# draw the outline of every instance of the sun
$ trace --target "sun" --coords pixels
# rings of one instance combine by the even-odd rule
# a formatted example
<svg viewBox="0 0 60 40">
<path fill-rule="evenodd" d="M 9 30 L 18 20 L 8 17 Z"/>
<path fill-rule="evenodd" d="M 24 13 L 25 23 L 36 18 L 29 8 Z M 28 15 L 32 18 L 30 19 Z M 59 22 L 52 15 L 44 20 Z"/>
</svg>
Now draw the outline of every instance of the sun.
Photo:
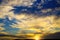
<svg viewBox="0 0 60 40">
<path fill-rule="evenodd" d="M 38 34 L 37 33 L 34 37 L 35 40 L 40 40 L 42 35 Z"/>
</svg>

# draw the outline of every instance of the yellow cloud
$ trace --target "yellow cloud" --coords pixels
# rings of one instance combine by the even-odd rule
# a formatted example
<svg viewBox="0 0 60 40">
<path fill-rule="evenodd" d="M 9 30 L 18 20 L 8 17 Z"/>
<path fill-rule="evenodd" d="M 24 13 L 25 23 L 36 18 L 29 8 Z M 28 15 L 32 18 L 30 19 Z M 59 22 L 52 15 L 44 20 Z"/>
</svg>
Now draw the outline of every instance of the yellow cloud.
<svg viewBox="0 0 60 40">
<path fill-rule="evenodd" d="M 10 12 L 11 9 L 12 11 L 13 7 L 11 6 L 0 6 L 0 18 L 5 18 L 5 16 L 8 16 L 9 20 L 10 20 L 16 16 L 13 15 L 15 15 L 13 11 Z"/>
<path fill-rule="evenodd" d="M 5 12 L 5 13 L 10 11 L 10 10 L 14 8 L 11 6 L 0 6 L 0 12 Z"/>
<path fill-rule="evenodd" d="M 52 33 L 57 31 L 54 31 L 54 28 L 58 26 L 59 27 L 60 26 L 60 19 L 55 20 L 56 16 L 54 16 L 52 15 L 52 16 L 47 16 L 47 17 L 37 17 L 33 15 L 25 15 L 25 14 L 17 15 L 15 17 L 17 20 L 20 20 L 21 22 L 17 22 L 18 24 L 13 24 L 13 25 L 11 25 L 13 28 L 21 28 L 22 30 L 31 30 L 32 31 L 34 30 L 35 32 L 42 32 L 43 31 L 43 33 L 46 33 L 49 32 L 49 33 L 52 32 Z M 40 28 L 42 27 L 43 29 Z M 58 25 L 57 23 L 59 23 Z M 51 28 L 53 28 L 52 30 Z M 21 30 L 20 31 L 21 31 Z M 18 32 L 19 32 L 19 31 Z M 52 31 L 53 31 L 53 32 Z"/>
<path fill-rule="evenodd" d="M 1 23 L 0 24 L 0 31 L 5 30 L 5 28 L 1 27 L 5 24 Z"/>
<path fill-rule="evenodd" d="M 6 28 L 0 27 L 0 31 L 5 30 L 5 29 Z"/>
<path fill-rule="evenodd" d="M 0 34 L 9 34 L 9 33 L 1 31 Z"/>
<path fill-rule="evenodd" d="M 24 14 L 23 13 L 19 15 L 15 15 L 12 10 L 12 12 L 9 12 L 12 9 L 14 8 L 11 5 L 20 5 L 21 4 L 24 2 L 22 0 L 21 1 L 19 0 L 17 1 L 17 0 L 16 0 L 15 1 L 13 0 L 13 1 L 12 0 L 10 2 L 8 2 L 8 4 L 6 5 L 4 4 L 5 6 L 0 6 L 0 18 L 4 18 L 6 14 L 9 18 L 11 20 L 12 18 L 14 18 L 20 21 L 20 22 L 17 22 L 18 24 L 13 24 L 13 25 L 11 25 L 12 26 L 12 28 L 22 28 L 22 30 L 21 30 L 22 31 L 22 30 L 31 30 L 31 31 L 33 30 L 37 32 L 41 32 L 40 30 L 41 30 L 40 28 L 42 27 L 43 29 L 42 29 L 43 32 L 51 32 L 51 31 L 54 31 L 54 27 L 60 27 L 60 19 L 55 20 L 56 17 L 53 14 L 52 16 L 47 16 L 47 17 L 38 17 L 38 16 L 34 16 L 34 15 L 27 15 L 27 14 Z M 52 11 L 52 9 L 43 9 L 43 10 L 41 10 L 44 13 Z M 55 8 L 55 10 L 54 10 L 55 11 L 55 10 L 60 10 L 60 8 Z M 0 28 L 1 30 L 5 30 L 3 28 Z M 26 3 L 24 3 L 26 5 Z M 51 28 L 53 28 L 52 30 Z M 19 32 L 20 30 L 18 31 Z M 20 1 L 18 2 L 18 1 Z M 28 0 L 27 0 L 28 1 Z M 27 4 L 28 5 L 28 4 Z"/>
</svg>

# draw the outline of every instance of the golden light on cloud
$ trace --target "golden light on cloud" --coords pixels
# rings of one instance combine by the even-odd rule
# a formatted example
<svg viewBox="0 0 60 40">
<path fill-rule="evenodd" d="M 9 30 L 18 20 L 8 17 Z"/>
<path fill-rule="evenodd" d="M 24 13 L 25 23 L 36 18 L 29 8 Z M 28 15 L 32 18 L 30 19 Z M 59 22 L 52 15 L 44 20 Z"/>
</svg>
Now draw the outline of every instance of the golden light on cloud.
<svg viewBox="0 0 60 40">
<path fill-rule="evenodd" d="M 0 34 L 10 34 L 7 32 L 0 32 Z"/>
<path fill-rule="evenodd" d="M 10 13 L 10 9 L 11 10 L 14 8 L 11 6 L 0 6 L 0 18 L 5 18 L 6 15 L 10 17 L 11 18 L 15 17 L 14 16 L 14 13 L 11 11 Z"/>
<path fill-rule="evenodd" d="M 52 15 L 52 16 L 41 17 L 37 17 L 33 15 L 28 15 L 23 14 L 19 15 L 16 15 L 15 18 L 20 21 L 22 22 L 16 22 L 19 24 L 15 24 L 11 25 L 11 27 L 16 28 L 21 28 L 23 30 L 28 30 L 36 32 L 49 33 L 53 33 L 57 31 L 58 30 L 54 31 L 55 29 L 55 27 L 59 27 L 60 26 L 60 23 L 58 22 L 60 22 L 59 20 L 60 20 L 60 19 L 59 19 L 55 20 L 56 16 Z M 58 23 L 59 23 L 58 25 L 57 23 Z M 58 21 L 57 22 L 57 20 L 58 20 Z M 20 29 L 20 31 L 21 31 L 21 30 Z M 19 32 L 19 31 L 18 30 L 18 32 Z"/>
<path fill-rule="evenodd" d="M 3 30 L 5 29 L 2 27 L 0 27 L 0 31 Z"/>
<path fill-rule="evenodd" d="M 50 33 L 60 32 L 60 18 L 58 18 L 56 19 L 56 15 L 60 9 L 60 7 L 56 7 L 56 8 L 52 9 L 51 8 L 48 8 L 48 9 L 42 9 L 40 10 L 40 8 L 43 8 L 42 4 L 44 4 L 45 2 L 44 0 L 41 0 L 41 3 L 36 3 L 36 6 L 34 7 L 35 1 L 37 1 L 37 0 L 3 0 L 2 3 L 0 4 L 0 18 L 4 20 L 1 23 L 5 23 L 5 21 L 7 21 L 9 23 L 8 25 L 9 25 L 10 30 L 8 30 L 8 27 L 6 25 L 8 24 L 5 25 L 5 24 L 0 24 L 0 33 L 2 33 L 2 34 L 12 34 L 13 33 L 14 35 L 20 36 L 21 35 L 24 34 L 23 36 L 26 34 L 27 37 L 29 37 L 29 36 L 35 39 L 35 40 L 39 40 L 43 34 L 49 34 Z M 20 11 L 21 10 L 21 11 L 27 11 L 30 12 L 31 14 L 28 13 L 20 13 L 18 12 L 15 14 L 15 11 Z M 35 13 L 39 15 L 40 15 L 39 12 L 41 13 L 42 16 L 32 15 L 35 14 Z M 44 15 L 44 12 L 46 14 L 47 13 L 48 16 Z M 20 9 L 20 6 L 23 6 L 22 9 Z M 5 20 L 6 19 L 6 16 L 9 18 L 7 20 Z M 36 8 L 36 11 L 34 11 L 34 8 Z M 34 13 L 31 13 L 32 11 L 33 10 Z M 19 7 L 19 8 L 16 8 L 16 6 Z M 6 26 L 7 29 L 5 29 L 5 26 Z M 37 11 L 37 7 L 38 7 L 38 11 Z M 8 30 L 9 33 L 6 32 Z M 14 21 L 15 18 L 16 22 Z M 50 13 L 53 15 L 50 15 Z M 27 7 L 26 9 L 25 7 Z M 13 20 L 12 22 L 11 20 Z M 3 32 L 5 30 L 5 32 Z M 30 9 L 31 6 L 31 9 Z M 12 31 L 12 32 L 9 32 Z M 29 8 L 27 9 L 27 8 Z M 12 23 L 10 24 L 10 23 Z M 11 30 L 11 29 L 13 29 Z M 23 8 L 24 7 L 24 8 Z M 16 8 L 16 9 L 15 8 Z M 19 10 L 18 10 L 19 9 Z M 56 11 L 57 11 L 57 12 Z M 55 13 L 56 12 L 56 13 Z M 50 15 L 50 16 L 49 15 Z M 9 20 L 9 21 L 8 20 Z M 14 22 L 15 22 L 15 23 Z M 4 26 L 4 27 L 3 26 Z M 15 30 L 16 29 L 16 30 Z M 2 31 L 3 30 L 3 31 Z M 16 34 L 15 34 L 16 33 Z"/>
</svg>

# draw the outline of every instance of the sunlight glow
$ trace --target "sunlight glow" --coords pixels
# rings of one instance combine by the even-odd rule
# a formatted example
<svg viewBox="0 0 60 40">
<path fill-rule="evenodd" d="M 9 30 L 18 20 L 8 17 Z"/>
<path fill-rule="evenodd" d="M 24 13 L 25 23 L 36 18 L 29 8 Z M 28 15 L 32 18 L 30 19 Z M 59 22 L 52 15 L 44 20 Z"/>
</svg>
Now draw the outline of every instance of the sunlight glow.
<svg viewBox="0 0 60 40">
<path fill-rule="evenodd" d="M 40 38 L 40 35 L 35 35 L 34 39 L 37 40 L 41 39 Z"/>
</svg>

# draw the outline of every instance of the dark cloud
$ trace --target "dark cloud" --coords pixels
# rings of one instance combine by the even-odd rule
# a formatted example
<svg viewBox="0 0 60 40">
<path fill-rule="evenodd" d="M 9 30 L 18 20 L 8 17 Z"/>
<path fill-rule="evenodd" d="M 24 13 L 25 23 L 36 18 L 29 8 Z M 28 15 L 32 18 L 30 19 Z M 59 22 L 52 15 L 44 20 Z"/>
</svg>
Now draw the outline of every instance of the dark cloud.
<svg viewBox="0 0 60 40">
<path fill-rule="evenodd" d="M 0 0 L 0 4 L 1 4 L 3 0 Z"/>
<path fill-rule="evenodd" d="M 54 39 L 60 39 L 60 32 L 56 32 L 56 33 L 45 35 L 43 38 L 43 40 Z"/>
</svg>

